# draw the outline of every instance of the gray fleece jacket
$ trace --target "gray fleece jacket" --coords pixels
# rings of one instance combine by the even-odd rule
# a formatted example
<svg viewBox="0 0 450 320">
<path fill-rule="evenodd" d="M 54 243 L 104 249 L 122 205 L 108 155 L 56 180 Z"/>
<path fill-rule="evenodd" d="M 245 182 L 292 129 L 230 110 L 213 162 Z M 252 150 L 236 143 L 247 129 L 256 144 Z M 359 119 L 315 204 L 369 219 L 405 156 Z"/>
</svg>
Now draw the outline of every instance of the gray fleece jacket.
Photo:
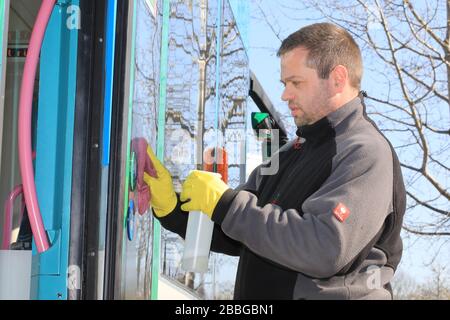
<svg viewBox="0 0 450 320">
<path fill-rule="evenodd" d="M 298 128 L 298 138 L 283 147 L 265 163 L 255 169 L 245 184 L 226 191 L 213 212 L 212 219 L 216 223 L 211 250 L 240 256 L 235 286 L 235 299 L 392 299 L 390 282 L 401 257 L 402 245 L 400 234 L 406 199 L 405 191 L 398 159 L 391 145 L 366 115 L 362 93 L 358 97 L 314 124 Z M 187 215 L 177 206 L 174 213 L 160 220 L 163 226 L 184 236 Z"/>
</svg>

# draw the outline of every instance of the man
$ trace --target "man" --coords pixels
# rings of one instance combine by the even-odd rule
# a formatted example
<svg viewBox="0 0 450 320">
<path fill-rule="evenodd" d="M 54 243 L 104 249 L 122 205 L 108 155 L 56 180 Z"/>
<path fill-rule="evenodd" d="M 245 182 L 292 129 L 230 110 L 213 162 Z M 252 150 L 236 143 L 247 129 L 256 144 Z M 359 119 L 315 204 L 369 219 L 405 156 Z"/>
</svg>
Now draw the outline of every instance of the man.
<svg viewBox="0 0 450 320">
<path fill-rule="evenodd" d="M 392 299 L 390 283 L 401 257 L 402 245 L 400 234 L 405 205 L 405 191 L 398 159 L 390 144 L 367 117 L 360 88 L 362 65 L 360 50 L 350 34 L 341 28 L 329 23 L 319 23 L 302 28 L 284 40 L 278 52 L 281 62 L 281 81 L 285 87 L 282 97 L 288 104 L 297 127 L 297 138 L 281 148 L 278 153 L 279 169 L 275 175 L 261 175 L 262 169 L 271 163 L 262 164 L 252 172 L 247 182 L 235 189 L 231 189 L 215 175 L 202 171 L 193 171 L 185 180 L 179 199 L 173 190 L 170 175 L 149 149 L 149 154 L 157 167 L 158 178 L 145 177 L 152 190 L 154 212 L 164 227 L 184 237 L 188 215 L 185 211 L 201 210 L 215 222 L 212 250 L 240 256 L 234 295 L 236 299 Z"/>
</svg>

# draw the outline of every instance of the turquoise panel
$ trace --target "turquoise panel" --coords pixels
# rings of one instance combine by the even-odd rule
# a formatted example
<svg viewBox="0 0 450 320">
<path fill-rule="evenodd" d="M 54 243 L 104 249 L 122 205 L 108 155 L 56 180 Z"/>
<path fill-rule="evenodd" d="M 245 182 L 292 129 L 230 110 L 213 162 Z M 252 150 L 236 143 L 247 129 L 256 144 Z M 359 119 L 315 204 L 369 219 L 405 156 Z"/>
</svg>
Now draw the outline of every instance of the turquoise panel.
<svg viewBox="0 0 450 320">
<path fill-rule="evenodd" d="M 53 12 L 45 36 L 40 61 L 40 79 L 37 130 L 36 145 L 36 167 L 35 172 L 36 186 L 39 204 L 45 227 L 48 232 L 51 243 L 51 249 L 39 255 L 34 250 L 32 272 L 32 282 L 31 297 L 35 299 L 67 299 L 67 286 L 66 282 L 68 266 L 72 164 L 73 141 L 76 83 L 78 23 L 79 13 L 78 0 L 71 1 L 58 1 Z"/>
</svg>

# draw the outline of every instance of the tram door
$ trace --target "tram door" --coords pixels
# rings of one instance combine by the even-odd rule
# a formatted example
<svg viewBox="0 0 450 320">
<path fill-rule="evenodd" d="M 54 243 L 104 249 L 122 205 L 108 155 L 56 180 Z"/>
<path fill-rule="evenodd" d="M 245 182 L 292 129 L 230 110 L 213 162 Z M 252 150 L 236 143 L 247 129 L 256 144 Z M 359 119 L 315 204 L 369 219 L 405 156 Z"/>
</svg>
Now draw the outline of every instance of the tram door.
<svg viewBox="0 0 450 320">
<path fill-rule="evenodd" d="M 0 2 L 0 47 L 1 51 L 0 78 L 0 203 L 1 210 L 0 229 L 2 244 L 0 256 L 1 287 L 8 292 L 0 298 L 42 299 L 63 299 L 67 297 L 66 282 L 66 274 L 68 267 L 68 239 L 70 223 L 70 205 L 72 162 L 73 124 L 75 97 L 75 77 L 76 71 L 78 0 L 58 2 L 51 13 L 39 58 L 33 92 L 31 129 L 32 151 L 34 176 L 31 182 L 22 182 L 19 166 L 18 150 L 19 146 L 18 132 L 20 91 L 25 61 L 29 49 L 31 32 L 35 23 L 42 0 L 9 0 Z M 30 225 L 31 209 L 24 209 L 23 196 L 24 183 L 33 183 L 36 187 L 38 205 L 45 232 L 40 233 L 42 237 L 46 237 L 50 246 L 44 249 L 37 249 L 31 235 Z M 16 297 L 10 288 L 23 288 L 23 294 Z"/>
<path fill-rule="evenodd" d="M 127 157 L 126 144 L 130 139 L 120 136 L 128 131 L 127 121 L 123 127 L 122 120 L 126 116 L 124 106 L 125 60 L 129 54 L 124 48 L 128 32 L 128 4 L 134 1 L 100 0 L 82 0 L 54 1 L 41 49 L 34 87 L 32 133 L 34 157 L 34 181 L 45 234 L 50 245 L 44 250 L 37 250 L 27 219 L 30 213 L 23 209 L 21 188 L 22 184 L 17 152 L 18 146 L 17 132 L 19 95 L 23 70 L 31 33 L 39 10 L 44 1 L 32 0 L 0 1 L 1 54 L 0 75 L 0 130 L 1 134 L 0 175 L 0 232 L 2 243 L 0 254 L 0 281 L 2 290 L 0 298 L 43 299 L 108 299 L 120 296 L 120 281 L 115 281 L 116 274 L 120 277 L 121 250 L 124 202 L 119 196 L 125 194 L 121 178 L 125 173 Z M 12 295 L 10 289 L 18 286 L 23 281 L 21 295 Z"/>
<path fill-rule="evenodd" d="M 75 162 L 74 176 L 80 176 L 75 189 L 79 191 L 72 200 L 84 209 L 84 216 L 79 222 L 82 228 L 72 228 L 71 239 L 71 264 L 80 268 L 83 280 L 80 295 L 77 290 L 72 290 L 73 297 L 84 299 L 151 299 L 153 257 L 152 252 L 152 217 L 150 211 L 138 213 L 136 182 L 133 174 L 137 159 L 132 154 L 132 139 L 140 136 L 150 144 L 154 144 L 156 135 L 155 115 L 159 86 L 153 80 L 159 69 L 158 53 L 160 49 L 161 27 L 158 23 L 158 15 L 155 11 L 157 1 L 112 1 L 82 1 L 82 11 L 94 13 L 85 17 L 92 27 L 84 26 L 81 31 L 89 39 L 79 43 L 87 54 L 79 57 L 79 63 L 89 67 L 85 70 L 91 81 L 80 86 L 83 93 L 79 99 L 80 107 L 89 106 L 86 110 L 87 126 L 80 116 L 84 140 L 80 136 L 77 154 L 87 153 L 85 161 L 87 167 L 78 166 L 84 159 Z M 85 243 L 78 242 L 78 249 L 75 244 L 84 237 Z M 78 72 L 80 81 L 84 77 Z M 135 91 L 135 85 L 141 89 Z"/>
<path fill-rule="evenodd" d="M 156 9 L 159 1 L 80 0 L 80 8 L 82 24 L 79 31 L 76 105 L 72 173 L 71 222 L 70 232 L 69 269 L 68 281 L 75 280 L 68 288 L 68 299 L 150 299 L 152 295 L 152 269 L 155 259 L 153 253 L 153 222 L 150 210 L 139 213 L 132 200 L 137 200 L 136 182 L 133 173 L 137 159 L 132 154 L 132 139 L 140 136 L 154 147 L 157 128 L 155 124 L 159 85 L 155 78 L 159 80 L 159 58 L 161 27 Z"/>
</svg>

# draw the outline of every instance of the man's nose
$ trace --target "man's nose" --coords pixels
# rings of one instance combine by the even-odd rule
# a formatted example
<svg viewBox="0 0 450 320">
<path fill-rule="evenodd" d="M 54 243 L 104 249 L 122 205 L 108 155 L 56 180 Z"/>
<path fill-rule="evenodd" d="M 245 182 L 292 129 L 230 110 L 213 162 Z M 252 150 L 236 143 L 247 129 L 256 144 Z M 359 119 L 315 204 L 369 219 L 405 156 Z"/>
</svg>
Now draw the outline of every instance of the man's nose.
<svg viewBox="0 0 450 320">
<path fill-rule="evenodd" d="M 293 96 L 291 92 L 286 88 L 285 88 L 281 96 L 281 99 L 284 101 L 288 101 L 293 100 Z"/>
</svg>

